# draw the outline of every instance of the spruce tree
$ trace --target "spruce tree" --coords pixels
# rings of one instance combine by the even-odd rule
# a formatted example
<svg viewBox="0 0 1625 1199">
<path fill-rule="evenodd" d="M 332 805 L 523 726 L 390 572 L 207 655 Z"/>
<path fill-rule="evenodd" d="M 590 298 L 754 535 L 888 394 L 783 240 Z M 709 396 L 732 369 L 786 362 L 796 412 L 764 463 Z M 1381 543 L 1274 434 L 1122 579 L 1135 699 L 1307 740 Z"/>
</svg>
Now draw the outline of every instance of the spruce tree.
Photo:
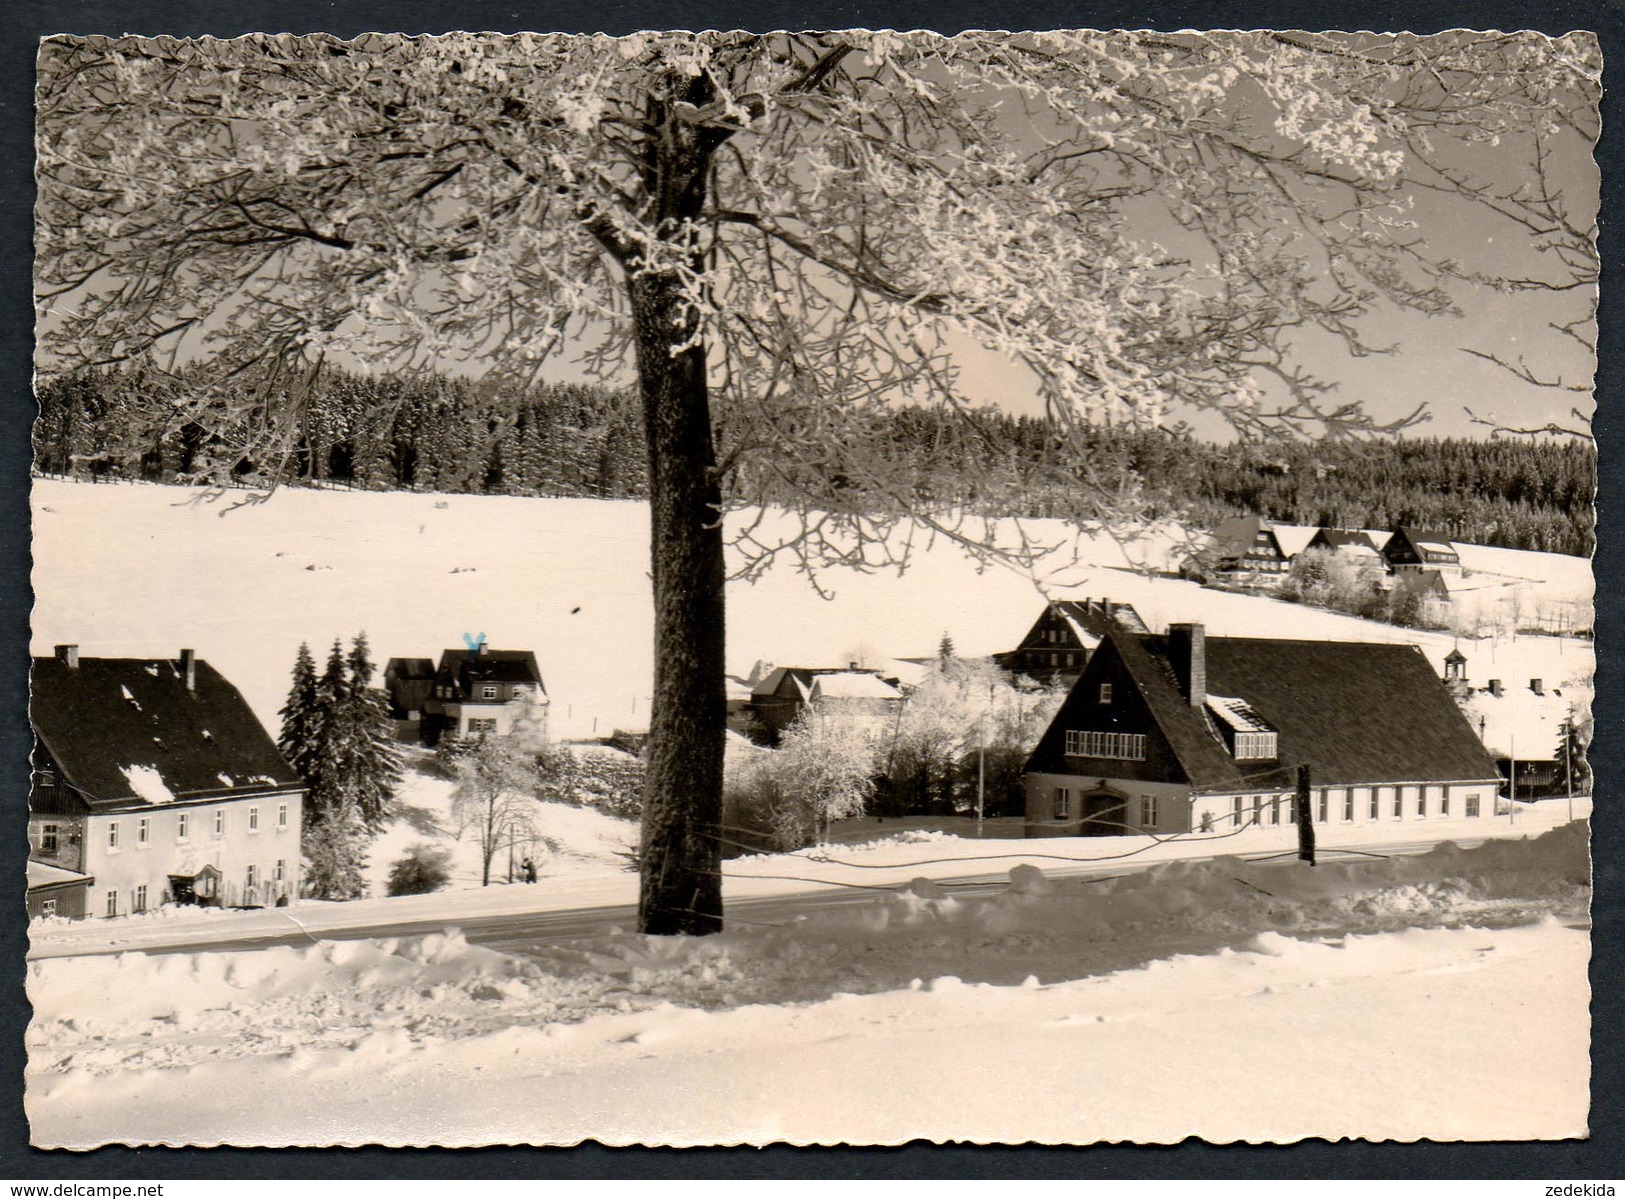
<svg viewBox="0 0 1625 1199">
<path fill-rule="evenodd" d="M 393 738 L 393 725 L 383 693 L 370 686 L 374 670 L 366 636 L 362 631 L 354 640 L 349 659 L 349 691 L 339 709 L 339 723 L 344 726 L 349 745 L 347 793 L 354 799 L 357 812 L 368 829 L 376 833 L 386 821 L 389 803 L 401 778 L 400 754 Z"/>
<path fill-rule="evenodd" d="M 302 837 L 302 848 L 306 863 L 304 875 L 304 892 L 308 897 L 331 900 L 348 900 L 362 897 L 367 892 L 363 872 L 366 859 L 367 831 L 353 804 L 346 803 L 327 811 L 305 826 Z"/>
<path fill-rule="evenodd" d="M 317 678 L 313 659 L 307 643 L 301 642 L 293 670 L 292 683 L 287 702 L 280 712 L 282 722 L 278 747 L 294 771 L 308 783 L 317 734 L 321 718 L 317 703 Z"/>
</svg>

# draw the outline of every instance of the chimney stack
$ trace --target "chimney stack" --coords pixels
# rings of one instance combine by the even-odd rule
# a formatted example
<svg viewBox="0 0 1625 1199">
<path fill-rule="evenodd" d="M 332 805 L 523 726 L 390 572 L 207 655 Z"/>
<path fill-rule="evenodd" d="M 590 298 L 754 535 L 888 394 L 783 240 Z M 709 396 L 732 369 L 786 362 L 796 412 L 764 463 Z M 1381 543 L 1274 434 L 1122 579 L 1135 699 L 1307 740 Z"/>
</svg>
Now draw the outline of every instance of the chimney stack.
<svg viewBox="0 0 1625 1199">
<path fill-rule="evenodd" d="M 195 692 L 196 674 L 196 666 L 195 651 L 190 648 L 181 648 L 179 656 L 179 665 L 188 692 Z"/>
<path fill-rule="evenodd" d="M 482 637 L 477 644 L 477 656 L 482 659 L 487 657 L 488 651 L 488 644 Z"/>
<path fill-rule="evenodd" d="M 1487 689 L 1493 696 L 1500 697 L 1503 693 L 1503 688 L 1501 680 L 1497 678 L 1493 678 L 1488 681 Z"/>
<path fill-rule="evenodd" d="M 1116 605 L 1108 598 L 1103 598 L 1102 603 L 1106 620 L 1111 620 L 1115 618 Z"/>
<path fill-rule="evenodd" d="M 1543 679 L 1539 678 L 1532 678 L 1529 685 L 1532 692 L 1537 695 L 1544 695 Z"/>
<path fill-rule="evenodd" d="M 55 658 L 71 670 L 77 669 L 79 664 L 79 647 L 75 644 L 68 645 L 58 645 L 54 647 Z"/>
<path fill-rule="evenodd" d="M 1207 690 L 1205 655 L 1205 627 L 1199 623 L 1178 623 L 1169 625 L 1168 644 L 1169 657 L 1185 699 L 1193 707 L 1204 707 Z"/>
</svg>

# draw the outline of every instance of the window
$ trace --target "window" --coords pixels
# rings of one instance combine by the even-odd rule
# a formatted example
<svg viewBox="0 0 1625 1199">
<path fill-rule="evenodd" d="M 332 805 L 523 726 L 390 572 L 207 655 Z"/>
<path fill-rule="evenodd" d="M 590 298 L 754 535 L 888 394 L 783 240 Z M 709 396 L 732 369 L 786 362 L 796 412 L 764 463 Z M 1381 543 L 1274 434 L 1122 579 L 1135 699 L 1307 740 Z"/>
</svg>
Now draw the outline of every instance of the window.
<svg viewBox="0 0 1625 1199">
<path fill-rule="evenodd" d="M 250 806 L 247 815 L 248 831 L 256 834 L 259 830 L 259 808 L 256 806 Z"/>
<path fill-rule="evenodd" d="M 1101 683 L 1099 689 L 1099 703 L 1103 705 L 1108 705 L 1112 703 L 1112 684 L 1108 683 Z"/>
<path fill-rule="evenodd" d="M 1070 818 L 1070 790 L 1066 788 L 1056 788 L 1054 794 L 1054 820 L 1064 820 Z"/>
<path fill-rule="evenodd" d="M 494 684 L 483 684 L 481 688 L 481 695 L 483 699 L 494 699 L 498 698 L 498 687 Z"/>
<path fill-rule="evenodd" d="M 188 840 L 189 836 L 189 814 L 185 812 L 177 813 L 177 840 L 183 842 Z"/>
<path fill-rule="evenodd" d="M 1155 828 L 1157 824 L 1157 806 L 1156 797 L 1152 795 L 1141 795 L 1140 800 L 1140 822 L 1143 827 L 1148 829 Z"/>
<path fill-rule="evenodd" d="M 524 699 L 528 693 L 528 688 L 523 685 L 513 685 L 510 690 L 511 699 L 520 700 Z"/>
<path fill-rule="evenodd" d="M 256 864 L 251 864 L 246 867 L 245 882 L 247 889 L 251 891 L 256 887 L 259 880 L 258 868 Z"/>
<path fill-rule="evenodd" d="M 57 900 L 53 899 L 46 899 L 41 903 L 40 915 L 46 917 L 55 916 L 57 908 Z"/>
<path fill-rule="evenodd" d="M 1450 813 L 1449 793 L 1447 788 L 1440 789 L 1439 806 L 1439 812 L 1441 817 L 1448 817 Z"/>
<path fill-rule="evenodd" d="M 1297 810 L 1297 798 L 1295 794 L 1291 796 L 1282 797 L 1286 812 L 1286 820 L 1288 824 L 1292 824 L 1296 823 Z"/>
<path fill-rule="evenodd" d="M 113 917 L 118 915 L 118 891 L 115 889 L 111 889 L 106 892 L 105 901 L 105 915 L 109 917 Z"/>
<path fill-rule="evenodd" d="M 1262 824 L 1262 808 L 1263 800 L 1261 796 L 1254 796 L 1252 799 L 1252 809 L 1251 822 L 1254 826 L 1258 826 Z"/>
<path fill-rule="evenodd" d="M 225 830 L 225 810 L 221 808 L 215 810 L 214 817 L 214 836 L 218 838 L 224 836 Z"/>
<path fill-rule="evenodd" d="M 1269 759 L 1277 756 L 1277 734 L 1273 732 L 1237 732 L 1235 736 L 1235 756 L 1238 760 L 1245 759 Z"/>
<path fill-rule="evenodd" d="M 1146 757 L 1146 737 L 1142 735 L 1073 730 L 1068 730 L 1065 735 L 1065 752 L 1070 755 L 1124 760 L 1143 761 Z"/>
<path fill-rule="evenodd" d="M 150 818 L 139 818 L 137 825 L 137 848 L 146 848 L 150 842 Z"/>
<path fill-rule="evenodd" d="M 275 864 L 274 879 L 279 885 L 286 881 L 286 859 L 278 859 Z"/>
<path fill-rule="evenodd" d="M 40 852 L 45 855 L 56 855 L 59 851 L 59 841 L 60 827 L 58 823 L 51 822 L 40 825 Z"/>
<path fill-rule="evenodd" d="M 139 884 L 134 890 L 133 896 L 132 913 L 144 913 L 147 909 L 148 888 L 146 884 Z"/>
<path fill-rule="evenodd" d="M 1427 795 L 1426 788 L 1416 787 L 1417 801 L 1417 816 L 1425 818 L 1427 815 Z"/>
<path fill-rule="evenodd" d="M 117 821 L 109 822 L 108 829 L 107 847 L 109 852 L 118 852 L 120 847 L 119 824 Z"/>
<path fill-rule="evenodd" d="M 1065 659 L 1065 665 L 1070 668 L 1076 664 L 1075 661 L 1076 655 L 1072 652 L 1068 652 L 1064 655 Z"/>
<path fill-rule="evenodd" d="M 1051 652 L 1049 655 L 1049 666 L 1059 666 L 1059 654 L 1055 652 Z"/>
<path fill-rule="evenodd" d="M 468 726 L 470 733 L 489 732 L 495 732 L 497 728 L 497 720 L 493 718 L 469 718 Z"/>
<path fill-rule="evenodd" d="M 1343 791 L 1343 812 L 1342 819 L 1346 822 L 1351 822 L 1354 820 L 1355 802 L 1354 791 L 1352 789 Z"/>
<path fill-rule="evenodd" d="M 1269 804 L 1270 820 L 1271 825 L 1279 825 L 1281 813 L 1280 810 L 1280 797 L 1272 797 Z"/>
<path fill-rule="evenodd" d="M 288 827 L 289 819 L 289 807 L 287 803 L 278 804 L 277 817 L 277 828 L 284 829 Z"/>
<path fill-rule="evenodd" d="M 1380 815 L 1380 799 L 1379 790 L 1372 788 L 1369 804 L 1369 811 L 1368 815 L 1371 820 L 1377 820 Z"/>
<path fill-rule="evenodd" d="M 1242 827 L 1243 819 L 1243 799 L 1239 796 L 1235 796 L 1232 801 L 1232 820 L 1234 825 L 1238 828 Z"/>
<path fill-rule="evenodd" d="M 1322 789 L 1319 794 L 1318 819 L 1322 824 L 1328 821 L 1328 790 Z"/>
<path fill-rule="evenodd" d="M 1477 818 L 1480 814 L 1480 793 L 1470 793 L 1465 796 L 1464 807 L 1464 815 L 1469 818 Z"/>
</svg>

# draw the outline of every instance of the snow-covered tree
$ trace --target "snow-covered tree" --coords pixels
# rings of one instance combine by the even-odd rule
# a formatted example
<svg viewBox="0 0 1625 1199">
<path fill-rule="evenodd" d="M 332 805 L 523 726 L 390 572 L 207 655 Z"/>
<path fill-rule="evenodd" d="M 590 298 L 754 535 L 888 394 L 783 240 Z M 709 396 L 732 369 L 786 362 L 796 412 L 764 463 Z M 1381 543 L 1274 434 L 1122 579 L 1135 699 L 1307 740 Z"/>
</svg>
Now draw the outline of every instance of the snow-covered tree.
<svg viewBox="0 0 1625 1199">
<path fill-rule="evenodd" d="M 303 883 L 305 894 L 313 898 L 342 901 L 360 898 L 367 894 L 363 874 L 367 856 L 368 831 L 352 803 L 323 810 L 316 819 L 307 821 L 301 829 L 301 850 L 305 860 Z"/>
<path fill-rule="evenodd" d="M 471 832 L 480 850 L 482 866 L 482 885 L 490 885 L 492 861 L 502 847 L 522 841 L 529 842 L 537 836 L 536 772 L 534 758 L 519 741 L 511 737 L 494 737 L 484 733 L 455 761 L 456 781 L 451 810 L 458 836 Z"/>
<path fill-rule="evenodd" d="M 300 777 L 309 780 L 316 741 L 322 718 L 317 699 L 317 679 L 314 662 L 307 643 L 302 642 L 296 658 L 288 700 L 280 712 L 281 724 L 278 746 L 288 763 Z"/>
<path fill-rule="evenodd" d="M 349 792 L 361 817 L 371 831 L 377 832 L 388 819 L 388 809 L 401 778 L 400 753 L 393 736 L 393 725 L 384 693 L 370 686 L 374 670 L 365 633 L 361 632 L 354 640 L 348 658 L 348 693 L 337 710 L 336 723 L 345 729 L 350 751 L 348 756 Z"/>
<path fill-rule="evenodd" d="M 974 344 L 1025 367 L 1061 431 L 1051 467 L 1090 482 L 1075 517 L 1132 521 L 1152 488 L 1129 470 L 1072 452 L 1067 436 L 1093 422 L 1152 422 L 1197 408 L 1250 433 L 1374 427 L 1303 361 L 1382 349 L 1363 328 L 1373 312 L 1449 313 L 1461 270 L 1417 235 L 1411 203 L 1471 209 L 1500 239 L 1541 236 L 1486 202 L 1488 184 L 1542 153 L 1559 160 L 1586 132 L 1548 114 L 1595 111 L 1600 67 L 1593 37 L 1449 33 L 1434 36 L 1094 33 L 846 33 L 643 33 L 620 39 L 555 35 L 47 39 L 38 63 L 37 278 L 43 370 L 144 358 L 165 366 L 207 354 L 220 376 L 258 384 L 255 420 L 209 411 L 243 394 L 204 385 L 160 418 L 255 431 L 239 449 L 264 478 L 289 471 L 307 384 L 333 354 L 399 373 L 430 363 L 461 363 L 509 384 L 533 381 L 565 347 L 607 373 L 635 364 L 647 448 L 657 664 L 643 829 L 640 927 L 654 933 L 720 929 L 719 815 L 724 741 L 724 482 L 743 480 L 801 520 L 745 522 L 736 543 L 755 566 L 776 552 L 874 569 L 907 553 L 902 523 L 985 547 L 990 529 L 944 500 L 931 471 L 870 437 L 876 413 L 900 399 L 939 406 L 950 439 L 963 408 L 955 352 Z"/>
<path fill-rule="evenodd" d="M 793 849 L 826 839 L 831 822 L 862 814 L 875 789 L 885 722 L 882 714 L 827 701 L 804 710 L 783 732 L 778 749 L 756 755 L 742 765 L 734 787 L 749 811 L 744 818 L 770 831 L 777 849 Z"/>
</svg>

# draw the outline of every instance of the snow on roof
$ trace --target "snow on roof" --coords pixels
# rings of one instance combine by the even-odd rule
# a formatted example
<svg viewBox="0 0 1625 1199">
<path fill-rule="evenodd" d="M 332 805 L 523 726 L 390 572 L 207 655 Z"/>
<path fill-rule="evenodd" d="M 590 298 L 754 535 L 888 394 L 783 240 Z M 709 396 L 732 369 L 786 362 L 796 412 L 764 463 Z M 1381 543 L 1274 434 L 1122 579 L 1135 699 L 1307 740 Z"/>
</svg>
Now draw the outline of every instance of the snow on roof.
<svg viewBox="0 0 1625 1199">
<path fill-rule="evenodd" d="M 136 764 L 119 768 L 135 796 L 151 804 L 160 804 L 172 802 L 175 797 L 156 768 L 152 766 Z"/>
<path fill-rule="evenodd" d="M 1574 700 L 1549 690 L 1544 694 L 1537 694 L 1526 686 L 1510 686 L 1498 697 L 1487 691 L 1474 692 L 1465 701 L 1464 708 L 1475 733 L 1483 720 L 1483 744 L 1496 756 L 1514 756 L 1526 760 L 1553 760 L 1560 745 L 1560 726 L 1570 713 Z"/>
<path fill-rule="evenodd" d="M 900 699 L 902 693 L 873 673 L 848 671 L 819 675 L 812 680 L 810 699 L 830 698 L 853 699 L 861 698 Z"/>
<path fill-rule="evenodd" d="M 31 889 L 47 886 L 78 882 L 91 883 L 94 877 L 31 859 L 27 863 L 26 869 L 27 887 Z"/>
<path fill-rule="evenodd" d="M 1101 639 L 1100 635 L 1091 632 L 1077 616 L 1063 608 L 1062 614 L 1082 648 L 1092 651 L 1098 647 Z"/>
<path fill-rule="evenodd" d="M 1266 721 L 1242 698 L 1208 694 L 1205 698 L 1207 708 L 1217 718 L 1233 730 L 1239 732 L 1274 732 L 1273 727 Z"/>
</svg>

